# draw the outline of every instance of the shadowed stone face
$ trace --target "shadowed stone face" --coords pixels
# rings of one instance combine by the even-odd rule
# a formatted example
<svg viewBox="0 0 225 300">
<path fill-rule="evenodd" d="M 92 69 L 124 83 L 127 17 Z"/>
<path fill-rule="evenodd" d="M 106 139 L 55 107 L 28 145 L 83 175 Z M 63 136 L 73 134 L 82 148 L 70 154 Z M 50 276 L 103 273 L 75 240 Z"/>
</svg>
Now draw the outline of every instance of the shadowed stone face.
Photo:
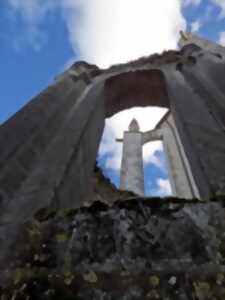
<svg viewBox="0 0 225 300">
<path fill-rule="evenodd" d="M 143 70 L 141 71 L 129 72 L 114 76 L 105 81 L 105 93 L 106 117 L 110 117 L 120 111 L 126 109 L 136 106 L 156 106 L 169 108 L 170 105 L 168 97 L 165 78 L 163 74 L 160 70 Z"/>
</svg>

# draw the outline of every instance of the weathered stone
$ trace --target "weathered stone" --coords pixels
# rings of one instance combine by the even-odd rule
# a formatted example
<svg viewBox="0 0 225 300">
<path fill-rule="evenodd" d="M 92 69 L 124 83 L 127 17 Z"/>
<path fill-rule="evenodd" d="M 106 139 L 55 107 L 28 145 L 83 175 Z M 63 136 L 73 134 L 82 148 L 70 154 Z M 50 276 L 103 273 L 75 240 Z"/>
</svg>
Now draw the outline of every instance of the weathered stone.
<svg viewBox="0 0 225 300">
<path fill-rule="evenodd" d="M 25 224 L 26 231 L 21 232 L 13 251 L 10 264 L 2 270 L 1 289 L 3 295 L 7 295 L 7 299 L 11 299 L 14 294 L 18 294 L 18 299 L 29 297 L 33 299 L 59 299 L 63 293 L 65 299 L 122 299 L 189 299 L 190 294 L 194 294 L 200 299 L 204 299 L 206 292 L 216 299 L 223 299 L 223 288 L 225 275 L 223 267 L 224 259 L 220 244 L 224 234 L 225 224 L 224 212 L 220 203 L 202 203 L 198 201 L 183 200 L 183 206 L 178 209 L 170 209 L 171 203 L 175 204 L 180 200 L 173 198 L 164 199 L 140 198 L 135 200 L 119 201 L 111 206 L 95 202 L 92 206 L 78 208 L 69 214 L 65 212 L 58 212 L 58 216 L 51 215 L 42 209 L 37 216 L 40 221 L 34 220 L 30 221 Z M 200 218 L 195 217 L 197 213 L 201 212 Z M 205 219 L 204 225 L 198 222 Z"/>
<path fill-rule="evenodd" d="M 224 120 L 224 65 L 224 48 L 209 44 L 202 40 L 190 38 L 182 51 L 169 51 L 159 55 L 154 55 L 123 65 L 115 66 L 106 70 L 100 70 L 95 66 L 82 62 L 77 63 L 57 78 L 54 83 L 28 104 L 13 117 L 0 127 L 0 144 L 8 146 L 0 148 L 0 193 L 1 209 L 0 230 L 1 300 L 21 299 L 108 299 L 184 299 L 203 298 L 206 294 L 215 299 L 224 300 L 224 255 L 225 251 L 224 232 L 225 157 Z M 202 201 L 181 199 L 139 198 L 131 193 L 118 191 L 97 172 L 93 171 L 105 119 L 126 108 L 149 105 L 169 108 L 175 122 L 179 138 L 190 166 L 190 170 Z M 159 286 L 150 286 L 149 279 L 152 275 L 159 278 Z M 176 282 L 173 286 L 167 281 L 176 276 Z M 198 46 L 193 48 L 193 41 Z"/>
</svg>

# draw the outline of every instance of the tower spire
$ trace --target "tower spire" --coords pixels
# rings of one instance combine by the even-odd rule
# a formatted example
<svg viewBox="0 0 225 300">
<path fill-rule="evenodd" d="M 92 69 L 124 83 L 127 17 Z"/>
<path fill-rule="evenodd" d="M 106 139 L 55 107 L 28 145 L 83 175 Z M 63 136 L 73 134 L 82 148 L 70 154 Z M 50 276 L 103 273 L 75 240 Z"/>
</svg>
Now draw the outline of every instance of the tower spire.
<svg viewBox="0 0 225 300">
<path fill-rule="evenodd" d="M 140 127 L 138 121 L 134 118 L 131 122 L 128 129 L 130 130 L 128 131 L 135 132 L 139 132 L 140 131 Z"/>
</svg>

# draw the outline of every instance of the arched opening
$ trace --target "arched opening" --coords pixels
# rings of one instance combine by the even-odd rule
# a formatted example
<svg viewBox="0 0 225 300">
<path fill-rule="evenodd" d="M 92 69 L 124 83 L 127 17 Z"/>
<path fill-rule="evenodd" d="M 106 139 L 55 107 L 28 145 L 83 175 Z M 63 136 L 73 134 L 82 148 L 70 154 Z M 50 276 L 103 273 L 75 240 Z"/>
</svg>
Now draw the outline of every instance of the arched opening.
<svg viewBox="0 0 225 300">
<path fill-rule="evenodd" d="M 127 109 L 137 106 L 141 107 L 152 106 L 156 106 L 165 108 L 169 108 L 170 104 L 168 96 L 165 77 L 162 71 L 158 70 L 140 70 L 136 71 L 132 71 L 113 76 L 105 81 L 104 95 L 105 103 L 105 109 L 106 119 L 121 111 Z"/>
<path fill-rule="evenodd" d="M 122 139 L 123 133 L 127 129 L 132 118 L 137 118 L 141 126 L 142 131 L 147 131 L 153 129 L 169 108 L 169 100 L 167 92 L 165 77 L 160 70 L 139 70 L 132 72 L 132 71 L 113 76 L 106 80 L 104 92 L 106 121 L 105 129 L 99 151 L 98 162 L 107 177 L 118 187 L 120 186 L 120 172 L 122 152 L 122 144 L 116 143 L 115 139 Z M 145 180 L 145 196 L 156 195 L 163 196 L 171 194 L 167 165 L 162 143 L 159 141 L 150 143 L 143 148 L 143 156 Z"/>
<path fill-rule="evenodd" d="M 134 108 L 120 112 L 112 117 L 106 120 L 106 125 L 101 144 L 99 149 L 98 162 L 99 165 L 103 171 L 104 174 L 119 190 L 121 182 L 121 168 L 123 147 L 123 143 L 119 142 L 116 142 L 116 139 L 122 140 L 123 138 L 124 132 L 128 130 L 128 127 L 134 117 L 137 120 L 140 126 L 140 130 L 143 132 L 156 128 L 154 127 L 167 111 L 168 110 L 156 107 L 148 107 L 144 108 L 138 107 L 134 107 Z M 171 190 L 169 176 L 167 159 L 164 150 L 162 141 L 154 141 L 142 146 L 143 162 L 145 196 L 166 196 L 171 195 Z"/>
</svg>

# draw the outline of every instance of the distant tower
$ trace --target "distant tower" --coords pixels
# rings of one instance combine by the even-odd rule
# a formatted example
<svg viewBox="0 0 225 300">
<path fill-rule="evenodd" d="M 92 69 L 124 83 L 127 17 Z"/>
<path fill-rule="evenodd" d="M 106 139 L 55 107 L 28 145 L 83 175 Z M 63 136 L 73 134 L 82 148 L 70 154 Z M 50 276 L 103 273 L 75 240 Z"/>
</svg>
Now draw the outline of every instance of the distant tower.
<svg viewBox="0 0 225 300">
<path fill-rule="evenodd" d="M 147 143 L 154 141 L 162 141 L 163 143 L 165 154 L 168 164 L 170 181 L 173 195 L 180 198 L 184 198 L 188 199 L 199 198 L 199 192 L 190 170 L 190 166 L 186 156 L 181 142 L 177 133 L 177 129 L 170 111 L 168 111 L 155 127 L 155 129 L 145 132 L 140 132 L 138 123 L 134 118 L 129 126 L 129 131 L 124 132 L 124 139 L 117 139 L 118 142 L 123 142 L 123 150 L 120 179 L 120 189 L 132 191 L 140 196 L 144 196 L 144 177 L 143 166 L 142 147 Z"/>
<path fill-rule="evenodd" d="M 142 134 L 140 131 L 139 125 L 136 119 L 133 119 L 129 126 L 129 131 L 125 131 L 123 140 L 116 140 L 123 143 L 123 151 L 121 169 L 120 184 L 120 189 L 125 190 L 131 191 L 140 196 L 144 196 L 144 173 L 143 169 L 142 146 Z"/>
</svg>

